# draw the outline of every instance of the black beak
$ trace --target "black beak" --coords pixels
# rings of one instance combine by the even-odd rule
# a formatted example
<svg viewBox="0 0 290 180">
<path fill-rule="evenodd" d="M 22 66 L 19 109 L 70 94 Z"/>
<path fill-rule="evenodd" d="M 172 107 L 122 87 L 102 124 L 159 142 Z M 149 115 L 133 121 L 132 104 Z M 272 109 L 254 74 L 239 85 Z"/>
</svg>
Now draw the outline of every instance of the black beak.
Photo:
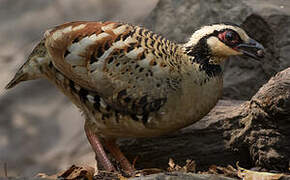
<svg viewBox="0 0 290 180">
<path fill-rule="evenodd" d="M 245 55 L 253 58 L 257 60 L 259 60 L 264 57 L 265 53 L 263 45 L 262 45 L 256 41 L 252 39 L 250 39 L 248 43 L 245 43 L 239 44 L 236 48 Z"/>
</svg>

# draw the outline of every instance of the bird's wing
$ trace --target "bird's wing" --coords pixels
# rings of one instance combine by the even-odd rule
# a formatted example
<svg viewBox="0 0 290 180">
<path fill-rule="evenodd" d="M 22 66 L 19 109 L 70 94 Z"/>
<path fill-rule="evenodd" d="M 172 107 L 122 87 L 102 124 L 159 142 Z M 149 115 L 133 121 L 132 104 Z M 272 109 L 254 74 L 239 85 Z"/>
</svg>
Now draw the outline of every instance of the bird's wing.
<svg viewBox="0 0 290 180">
<path fill-rule="evenodd" d="M 126 111 L 141 114 L 146 110 L 158 110 L 162 104 L 166 102 L 168 74 L 171 70 L 163 61 L 165 53 L 159 46 L 157 40 L 162 41 L 159 35 L 154 36 L 155 42 L 148 36 L 153 36 L 150 31 L 137 27 L 126 24 L 107 22 L 75 22 L 62 25 L 50 30 L 45 33 L 46 42 L 46 46 L 56 68 L 67 77 L 82 87 L 86 88 L 99 94 L 106 102 L 120 111 Z M 153 47 L 158 50 L 154 52 Z"/>
</svg>

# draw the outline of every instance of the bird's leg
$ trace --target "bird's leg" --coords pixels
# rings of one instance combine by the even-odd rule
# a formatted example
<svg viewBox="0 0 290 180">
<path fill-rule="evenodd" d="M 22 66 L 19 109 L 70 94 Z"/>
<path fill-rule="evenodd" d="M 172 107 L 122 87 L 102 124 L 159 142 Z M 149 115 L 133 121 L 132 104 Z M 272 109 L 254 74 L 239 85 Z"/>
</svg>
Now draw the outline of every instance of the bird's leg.
<svg viewBox="0 0 290 180">
<path fill-rule="evenodd" d="M 130 174 L 133 174 L 135 170 L 134 168 L 128 160 L 120 150 L 115 141 L 116 140 L 108 139 L 110 140 L 106 139 L 104 140 L 104 144 L 109 151 L 113 156 L 121 165 L 122 169 L 126 172 Z"/>
<path fill-rule="evenodd" d="M 116 170 L 108 158 L 98 137 L 97 136 L 89 127 L 85 125 L 85 129 L 86 135 L 92 147 L 92 148 L 96 154 L 97 160 L 102 164 L 106 171 L 113 172 L 111 171 L 116 171 Z"/>
</svg>

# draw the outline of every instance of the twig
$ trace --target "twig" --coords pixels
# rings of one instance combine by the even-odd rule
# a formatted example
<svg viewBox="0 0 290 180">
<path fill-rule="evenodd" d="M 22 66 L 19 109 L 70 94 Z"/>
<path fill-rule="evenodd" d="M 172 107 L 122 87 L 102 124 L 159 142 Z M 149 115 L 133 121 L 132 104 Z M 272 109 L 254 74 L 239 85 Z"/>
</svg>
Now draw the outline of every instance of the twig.
<svg viewBox="0 0 290 180">
<path fill-rule="evenodd" d="M 7 164 L 8 163 L 4 162 L 4 173 L 5 177 L 8 177 Z"/>
</svg>

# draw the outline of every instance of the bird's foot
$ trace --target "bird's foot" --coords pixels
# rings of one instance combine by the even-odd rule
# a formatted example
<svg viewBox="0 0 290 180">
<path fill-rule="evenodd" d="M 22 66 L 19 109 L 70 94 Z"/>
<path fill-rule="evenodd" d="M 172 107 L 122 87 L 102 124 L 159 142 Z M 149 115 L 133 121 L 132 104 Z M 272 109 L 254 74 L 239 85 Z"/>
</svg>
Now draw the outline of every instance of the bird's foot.
<svg viewBox="0 0 290 180">
<path fill-rule="evenodd" d="M 92 147 L 92 148 L 96 154 L 97 160 L 105 169 L 105 170 L 109 172 L 113 172 L 117 170 L 115 168 L 112 164 L 108 158 L 98 137 L 89 127 L 85 126 L 85 131 L 88 139 Z"/>
<path fill-rule="evenodd" d="M 104 143 L 106 147 L 113 156 L 115 159 L 115 160 L 119 162 L 123 171 L 124 172 L 129 175 L 133 176 L 134 175 L 136 170 L 135 169 L 132 165 L 120 150 L 118 146 L 116 145 L 115 140 L 104 140 Z"/>
</svg>

